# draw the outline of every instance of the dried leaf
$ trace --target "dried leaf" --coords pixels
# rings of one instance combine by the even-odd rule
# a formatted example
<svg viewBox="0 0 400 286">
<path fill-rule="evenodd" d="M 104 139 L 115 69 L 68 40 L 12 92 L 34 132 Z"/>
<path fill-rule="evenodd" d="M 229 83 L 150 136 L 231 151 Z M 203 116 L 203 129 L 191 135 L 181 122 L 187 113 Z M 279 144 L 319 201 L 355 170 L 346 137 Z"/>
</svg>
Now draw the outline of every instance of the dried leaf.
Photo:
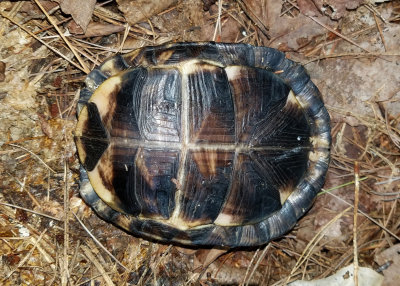
<svg viewBox="0 0 400 286">
<path fill-rule="evenodd" d="M 353 10 L 359 7 L 365 1 L 363 0 L 306 0 L 298 1 L 300 11 L 305 14 L 311 16 L 315 13 L 317 9 L 324 14 L 328 16 L 333 20 L 338 20 L 344 16 L 347 12 L 347 10 Z M 316 9 L 312 8 L 312 3 L 313 5 Z"/>
<path fill-rule="evenodd" d="M 291 286 L 330 286 L 334 285 L 349 286 L 354 286 L 354 269 L 353 265 L 350 265 L 341 269 L 335 274 L 325 278 L 311 281 L 299 280 L 289 284 Z M 379 286 L 383 284 L 383 276 L 371 269 L 366 267 L 359 267 L 358 272 L 358 285 L 369 286 Z"/>
<path fill-rule="evenodd" d="M 83 35 L 83 37 L 90 37 L 105 36 L 123 31 L 124 31 L 125 27 L 122 25 L 118 25 L 110 24 L 95 22 L 91 22 L 88 24 L 85 34 L 83 31 L 74 21 L 71 21 L 68 25 L 67 27 L 71 34 Z"/>
<path fill-rule="evenodd" d="M 59 3 L 62 11 L 67 14 L 71 14 L 71 15 L 74 20 L 83 30 L 84 31 L 86 31 L 88 25 L 91 19 L 94 9 L 96 2 L 96 0 L 88 0 L 84 1 L 80 0 L 54 0 Z"/>
<path fill-rule="evenodd" d="M 384 279 L 385 285 L 389 286 L 393 286 L 398 285 L 400 278 L 400 274 L 399 270 L 400 266 L 400 244 L 396 244 L 380 253 L 376 255 L 374 260 L 380 265 L 387 265 L 382 271 L 384 275 Z"/>
<path fill-rule="evenodd" d="M 211 263 L 212 263 L 219 257 L 227 252 L 226 250 L 217 249 L 213 248 L 214 249 L 200 249 L 196 252 L 194 262 L 194 267 L 199 270 L 207 268 Z"/>
<path fill-rule="evenodd" d="M 317 7 L 313 0 L 297 0 L 297 3 L 300 10 L 304 15 L 311 16 L 316 16 L 321 15 L 321 11 Z"/>
<path fill-rule="evenodd" d="M 123 12 L 126 18 L 127 22 L 131 25 L 140 22 L 144 21 L 157 14 L 165 10 L 171 6 L 177 3 L 177 0 L 162 0 L 158 1 L 146 0 L 139 0 L 135 1 L 127 0 L 116 0 L 119 6 L 119 10 Z"/>
</svg>

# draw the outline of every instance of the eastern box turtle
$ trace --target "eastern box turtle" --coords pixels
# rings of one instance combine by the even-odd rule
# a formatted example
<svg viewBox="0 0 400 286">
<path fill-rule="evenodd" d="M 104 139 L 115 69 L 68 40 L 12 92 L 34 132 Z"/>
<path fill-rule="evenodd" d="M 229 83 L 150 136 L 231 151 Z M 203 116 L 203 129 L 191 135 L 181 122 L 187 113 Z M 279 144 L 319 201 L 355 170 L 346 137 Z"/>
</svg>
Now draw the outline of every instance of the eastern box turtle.
<svg viewBox="0 0 400 286">
<path fill-rule="evenodd" d="M 309 208 L 324 182 L 328 167 L 330 150 L 330 119 L 319 92 L 302 66 L 286 58 L 283 53 L 271 48 L 239 44 L 209 43 L 180 43 L 141 48 L 127 54 L 117 55 L 107 60 L 87 76 L 85 89 L 81 91 L 78 107 L 79 119 L 74 133 L 81 164 L 81 195 L 100 217 L 134 234 L 168 243 L 233 247 L 261 245 L 282 235 L 293 227 L 297 221 Z"/>
</svg>

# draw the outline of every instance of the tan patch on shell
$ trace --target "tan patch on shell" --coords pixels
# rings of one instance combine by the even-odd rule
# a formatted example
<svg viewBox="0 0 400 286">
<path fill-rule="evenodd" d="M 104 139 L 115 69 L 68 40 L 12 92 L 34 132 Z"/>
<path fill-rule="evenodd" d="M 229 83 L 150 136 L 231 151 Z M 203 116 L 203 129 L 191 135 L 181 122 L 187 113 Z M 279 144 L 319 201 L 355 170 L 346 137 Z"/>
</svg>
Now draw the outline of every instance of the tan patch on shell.
<svg viewBox="0 0 400 286">
<path fill-rule="evenodd" d="M 216 150 L 206 150 L 202 151 L 197 151 L 192 153 L 193 158 L 195 162 L 198 167 L 201 174 L 205 177 L 215 176 L 217 173 L 217 167 L 222 167 L 221 163 L 225 166 L 231 159 L 232 153 L 225 152 Z"/>
<path fill-rule="evenodd" d="M 282 206 L 285 202 L 293 192 L 294 191 L 294 187 L 291 185 L 286 185 L 288 186 L 284 186 L 279 189 L 280 199 L 281 204 Z"/>
<path fill-rule="evenodd" d="M 89 101 L 95 103 L 98 109 L 101 118 L 106 129 L 109 130 L 113 127 L 111 125 L 116 106 L 117 102 L 116 97 L 121 88 L 122 77 L 118 76 L 115 76 L 108 79 L 99 86 L 96 90 L 92 96 Z"/>
<path fill-rule="evenodd" d="M 113 58 L 109 60 L 105 62 L 104 62 L 100 69 L 103 73 L 108 75 L 113 76 L 123 71 L 124 70 L 119 69 L 115 63 L 115 62 L 114 58 Z"/>
<path fill-rule="evenodd" d="M 111 144 L 102 156 L 100 161 L 92 171 L 88 172 L 88 176 L 91 184 L 98 195 L 105 203 L 115 210 L 124 213 L 124 211 L 120 208 L 121 202 L 117 195 L 116 195 L 112 184 L 114 173 L 112 159 L 112 146 Z"/>
<path fill-rule="evenodd" d="M 147 167 L 144 158 L 143 153 L 143 149 L 141 148 L 139 148 L 137 153 L 136 162 L 136 167 L 140 170 L 140 174 L 142 175 L 146 182 L 148 186 L 152 189 L 154 188 L 153 180 L 152 179 L 151 172 Z"/>
<path fill-rule="evenodd" d="M 298 99 L 292 90 L 290 90 L 290 91 L 287 98 L 286 105 L 290 104 L 290 103 L 300 108 L 303 107 L 304 109 L 304 107 Z"/>
<path fill-rule="evenodd" d="M 224 226 L 236 225 L 232 222 L 234 221 L 233 216 L 225 213 L 220 213 L 214 222 L 215 225 Z"/>
<path fill-rule="evenodd" d="M 310 102 L 306 101 L 304 97 L 305 96 L 295 96 L 293 92 L 292 90 L 289 94 L 288 101 L 291 95 L 291 93 L 294 97 L 294 99 L 297 103 L 297 105 L 299 105 L 305 110 L 307 110 L 309 108 L 310 104 Z"/>
<path fill-rule="evenodd" d="M 227 75 L 229 81 L 233 81 L 241 78 L 243 74 L 244 73 L 245 73 L 248 68 L 249 67 L 235 66 L 227 66 L 225 69 L 225 71 Z"/>
<path fill-rule="evenodd" d="M 174 50 L 170 49 L 172 50 L 167 50 L 162 52 L 158 57 L 157 59 L 157 63 L 162 65 L 163 64 L 170 59 L 170 58 L 174 52 Z"/>
<path fill-rule="evenodd" d="M 197 59 L 193 59 L 182 62 L 179 66 L 179 68 L 182 74 L 183 75 L 187 75 L 194 74 L 200 71 L 202 72 L 205 71 L 215 72 L 218 68 L 223 68 L 223 66 L 218 62 L 202 60 L 201 61 Z"/>
</svg>

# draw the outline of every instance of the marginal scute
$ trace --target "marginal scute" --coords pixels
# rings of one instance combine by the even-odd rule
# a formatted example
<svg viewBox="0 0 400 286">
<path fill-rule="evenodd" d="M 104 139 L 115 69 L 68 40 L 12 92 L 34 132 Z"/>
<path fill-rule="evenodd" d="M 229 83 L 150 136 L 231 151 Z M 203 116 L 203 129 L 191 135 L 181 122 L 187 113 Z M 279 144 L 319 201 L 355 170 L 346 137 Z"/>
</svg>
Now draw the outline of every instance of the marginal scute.
<svg viewBox="0 0 400 286">
<path fill-rule="evenodd" d="M 136 235 L 169 243 L 201 246 L 245 247 L 261 245 L 286 233 L 309 208 L 323 185 L 328 167 L 331 141 L 329 115 L 323 104 L 320 93 L 303 67 L 286 58 L 284 54 L 272 48 L 256 47 L 245 44 L 209 43 L 176 43 L 138 49 L 126 54 L 110 58 L 89 74 L 78 104 L 79 117 L 75 133 L 75 139 L 81 163 L 81 196 L 103 218 Z"/>
</svg>

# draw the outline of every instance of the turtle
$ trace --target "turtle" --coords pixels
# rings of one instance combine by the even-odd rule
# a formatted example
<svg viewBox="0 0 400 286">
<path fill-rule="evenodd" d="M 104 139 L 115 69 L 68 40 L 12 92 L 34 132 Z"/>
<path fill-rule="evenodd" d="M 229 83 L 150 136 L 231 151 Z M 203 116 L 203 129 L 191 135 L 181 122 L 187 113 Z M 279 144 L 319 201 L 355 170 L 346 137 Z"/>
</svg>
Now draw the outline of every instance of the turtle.
<svg viewBox="0 0 400 286">
<path fill-rule="evenodd" d="M 239 43 L 193 42 L 180 42 L 154 46 L 148 46 L 111 57 L 89 73 L 85 81 L 86 87 L 81 90 L 77 109 L 78 119 L 74 135 L 81 166 L 80 193 L 85 202 L 102 218 L 136 236 L 158 242 L 197 247 L 203 246 L 232 248 L 261 246 L 287 233 L 310 208 L 324 183 L 330 159 L 330 118 L 319 91 L 302 65 L 287 58 L 284 53 L 272 48 Z"/>
</svg>

